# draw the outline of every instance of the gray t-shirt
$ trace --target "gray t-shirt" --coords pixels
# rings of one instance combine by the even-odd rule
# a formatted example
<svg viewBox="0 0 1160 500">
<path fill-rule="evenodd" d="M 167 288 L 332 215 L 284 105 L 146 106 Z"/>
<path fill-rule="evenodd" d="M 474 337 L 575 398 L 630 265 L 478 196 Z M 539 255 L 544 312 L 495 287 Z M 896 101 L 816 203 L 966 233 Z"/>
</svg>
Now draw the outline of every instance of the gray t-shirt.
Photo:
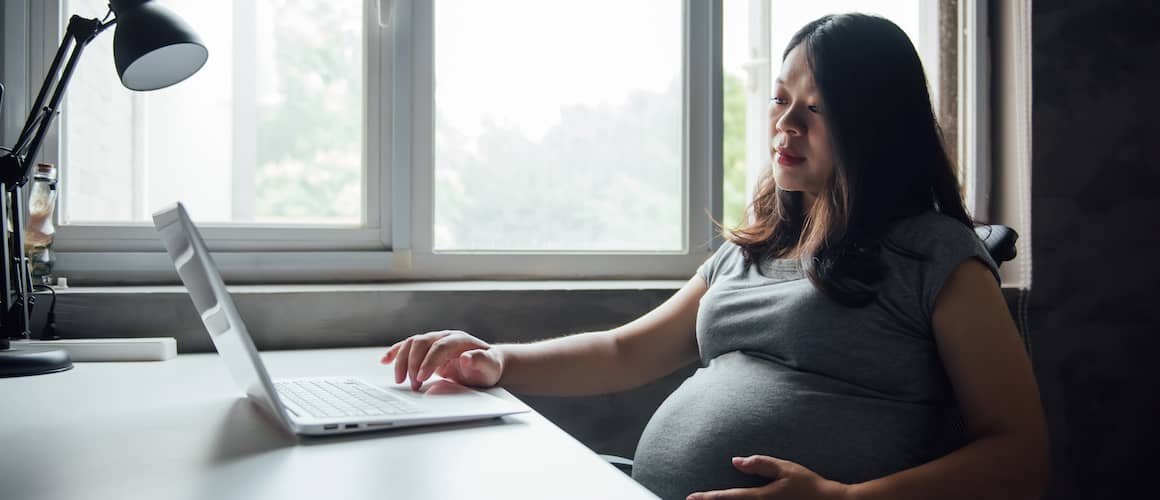
<svg viewBox="0 0 1160 500">
<path fill-rule="evenodd" d="M 697 272 L 710 285 L 699 306 L 696 332 L 703 366 L 662 403 L 644 430 L 634 457 L 633 477 L 662 498 L 684 498 L 690 492 L 764 485 L 770 480 L 743 474 L 731 465 L 730 457 L 763 454 L 797 462 L 830 479 L 848 483 L 871 480 L 936 459 L 962 443 L 953 393 L 940 358 L 931 325 L 934 302 L 949 274 L 967 259 L 975 257 L 990 267 L 998 279 L 997 268 L 973 230 L 946 216 L 932 212 L 899 221 L 886 236 L 893 245 L 918 254 L 908 256 L 885 245 L 881 256 L 888 269 L 875 301 L 862 308 L 847 308 L 828 298 L 806 278 L 800 261 L 777 259 L 745 267 L 741 248 L 726 242 Z"/>
</svg>

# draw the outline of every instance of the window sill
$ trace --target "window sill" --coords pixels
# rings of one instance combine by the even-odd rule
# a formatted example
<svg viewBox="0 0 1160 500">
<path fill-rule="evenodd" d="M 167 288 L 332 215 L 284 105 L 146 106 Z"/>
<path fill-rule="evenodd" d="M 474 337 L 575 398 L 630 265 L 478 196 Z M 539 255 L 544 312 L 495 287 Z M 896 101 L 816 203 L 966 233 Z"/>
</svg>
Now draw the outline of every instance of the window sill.
<svg viewBox="0 0 1160 500">
<path fill-rule="evenodd" d="M 706 247 L 688 254 L 627 253 L 558 254 L 422 255 L 407 251 L 344 251 L 324 252 L 296 251 L 212 252 L 213 260 L 227 283 L 240 284 L 351 283 L 436 281 L 451 282 L 565 281 L 686 280 L 711 253 Z M 67 277 L 72 284 L 83 286 L 138 286 L 180 283 L 172 261 L 165 252 L 63 252 L 58 252 L 54 274 Z"/>
<path fill-rule="evenodd" d="M 444 329 L 462 329 L 491 342 L 525 342 L 569 333 L 609 329 L 627 322 L 658 306 L 684 284 L 683 280 L 606 280 L 598 281 L 486 281 L 418 282 L 369 284 L 241 285 L 229 287 L 238 309 L 260 350 L 388 345 L 411 334 Z M 59 288 L 56 309 L 57 334 L 68 338 L 176 337 L 179 352 L 208 352 L 214 349 L 183 286 L 88 286 Z M 39 332 L 48 308 L 38 306 L 34 311 L 33 332 Z M 41 305 L 47 304 L 48 297 L 40 294 Z"/>
<path fill-rule="evenodd" d="M 336 292 L 345 293 L 363 292 L 367 293 L 386 292 L 501 292 L 524 291 L 573 291 L 676 290 L 685 284 L 684 280 L 558 280 L 514 281 L 489 280 L 485 281 L 426 281 L 387 283 L 311 284 L 266 284 L 228 285 L 231 294 L 279 294 Z M 167 293 L 186 294 L 184 286 L 143 286 L 85 286 L 57 288 L 57 293 L 72 295 L 112 295 L 163 294 Z"/>
</svg>

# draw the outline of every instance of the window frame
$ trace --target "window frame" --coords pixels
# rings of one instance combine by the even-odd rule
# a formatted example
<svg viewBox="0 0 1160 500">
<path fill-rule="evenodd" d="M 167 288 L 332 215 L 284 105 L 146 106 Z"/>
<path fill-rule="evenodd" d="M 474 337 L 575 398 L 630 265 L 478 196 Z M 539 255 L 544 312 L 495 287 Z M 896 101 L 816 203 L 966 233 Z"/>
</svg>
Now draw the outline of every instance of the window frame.
<svg viewBox="0 0 1160 500">
<path fill-rule="evenodd" d="M 228 281 L 311 281 L 343 278 L 392 268 L 389 229 L 385 224 L 387 179 L 382 176 L 384 134 L 376 117 L 386 113 L 381 81 L 384 31 L 379 25 L 376 0 L 363 0 L 364 54 L 364 99 L 368 110 L 364 117 L 363 173 L 364 221 L 363 227 L 258 226 L 206 224 L 201 229 Z M 62 224 L 57 210 L 57 274 L 82 283 L 105 284 L 174 282 L 177 278 L 152 225 L 145 223 L 107 224 Z M 17 135 L 34 92 L 40 85 L 64 31 L 60 1 L 3 0 L 5 33 L 18 26 L 28 26 L 5 41 L 5 59 L 14 58 L 13 63 L 5 62 L 5 73 L 14 74 L 15 99 L 6 101 L 5 138 Z M 62 131 L 69 117 L 65 108 L 48 132 L 37 161 L 62 164 L 62 182 L 67 183 L 67 162 Z M 76 13 L 86 17 L 101 17 L 105 12 Z M 102 34 L 111 40 L 113 33 Z"/>
<path fill-rule="evenodd" d="M 548 252 L 437 252 L 433 249 L 434 191 L 434 1 L 397 0 L 391 26 L 402 26 L 400 35 L 393 45 L 395 102 L 407 103 L 394 109 L 395 150 L 391 168 L 396 188 L 392 195 L 411 197 L 392 218 L 394 249 L 416 277 L 441 279 L 516 279 L 540 277 L 649 279 L 688 278 L 711 252 L 716 231 L 711 220 L 720 220 L 721 127 L 720 39 L 721 11 L 719 2 L 683 1 L 683 74 L 684 88 L 682 176 L 684 250 L 667 252 L 653 251 Z"/>
<path fill-rule="evenodd" d="M 956 164 L 960 166 L 959 178 L 965 195 L 964 202 L 969 213 L 975 220 L 990 221 L 992 185 L 991 126 L 991 38 L 987 2 L 983 0 L 957 0 L 959 44 L 957 81 L 959 86 L 957 120 L 959 126 Z"/>
<path fill-rule="evenodd" d="M 366 53 L 365 185 L 368 205 L 366 227 L 360 229 L 291 227 L 257 228 L 205 224 L 202 230 L 226 279 L 231 282 L 301 282 L 496 278 L 527 279 L 687 278 L 712 250 L 716 232 L 711 220 L 720 220 L 720 2 L 684 1 L 684 98 L 683 191 L 685 249 L 678 252 L 436 252 L 432 251 L 433 97 L 432 79 L 434 26 L 432 2 L 409 0 L 363 0 Z M 57 272 L 75 283 L 130 284 L 173 282 L 177 278 L 151 226 L 144 224 L 60 225 L 57 240 Z M 38 88 L 62 31 L 59 1 L 4 0 L 6 11 L 21 11 L 4 25 L 28 24 L 27 45 L 21 48 L 28 58 L 23 90 Z M 49 133 L 39 161 L 61 163 L 61 129 L 67 119 L 67 111 Z M 9 106 L 10 113 L 24 115 L 28 104 Z M 67 182 L 66 165 L 62 169 L 62 182 Z"/>
<path fill-rule="evenodd" d="M 364 86 L 363 95 L 368 111 L 364 120 L 363 170 L 362 175 L 365 223 L 362 227 L 325 226 L 319 227 L 286 225 L 268 226 L 233 224 L 203 224 L 201 229 L 212 250 L 254 252 L 298 250 L 365 250 L 378 251 L 390 249 L 390 240 L 386 238 L 381 222 L 384 214 L 380 182 L 382 137 L 377 123 L 369 118 L 377 108 L 383 113 L 380 86 L 374 84 L 381 72 L 380 52 L 382 36 L 371 0 L 363 0 L 364 56 Z M 104 224 L 58 224 L 57 248 L 61 253 L 124 252 L 164 251 L 152 225 L 145 223 Z M 32 40 L 41 40 L 42 51 L 30 50 L 31 61 L 44 62 L 44 67 L 32 68 L 31 75 L 43 75 L 63 32 L 60 5 L 58 1 L 32 2 L 45 10 L 39 16 L 34 12 L 30 19 L 40 19 L 42 23 L 33 23 Z M 65 109 L 46 137 L 45 145 L 38 161 L 61 164 L 63 159 L 62 182 L 67 183 L 66 139 L 60 134 L 69 119 Z M 103 34 L 111 40 L 114 33 Z M 98 16 L 104 13 L 84 13 Z"/>
<path fill-rule="evenodd" d="M 360 229 L 324 228 L 288 228 L 266 229 L 208 226 L 203 229 L 228 279 L 259 282 L 438 279 L 683 278 L 716 247 L 716 232 L 708 216 L 721 220 L 721 3 L 684 0 L 685 138 L 683 159 L 686 245 L 681 252 L 436 252 L 432 250 L 433 174 L 432 88 L 434 21 L 432 2 L 363 0 L 366 35 L 367 107 L 366 134 L 367 227 Z M 991 202 L 989 54 L 987 3 L 977 0 L 942 1 L 956 8 L 960 35 L 958 50 L 958 163 L 968 167 L 962 178 L 968 208 L 977 219 L 986 220 Z M 60 273 L 99 283 L 173 281 L 173 275 L 150 226 L 62 226 L 58 243 Z M 29 81 L 9 88 L 10 101 L 29 97 L 58 41 L 59 3 L 5 0 L 5 27 L 14 27 L 13 12 L 41 22 L 27 23 L 27 55 L 5 53 L 5 69 L 26 63 Z M 50 131 L 42 162 L 59 159 L 59 124 Z M 380 8 L 389 9 L 386 26 L 380 26 Z M 21 32 L 6 29 L 6 45 Z M 8 115 L 20 115 L 16 101 L 8 106 Z M 19 118 L 9 116 L 4 119 L 9 131 Z"/>
</svg>

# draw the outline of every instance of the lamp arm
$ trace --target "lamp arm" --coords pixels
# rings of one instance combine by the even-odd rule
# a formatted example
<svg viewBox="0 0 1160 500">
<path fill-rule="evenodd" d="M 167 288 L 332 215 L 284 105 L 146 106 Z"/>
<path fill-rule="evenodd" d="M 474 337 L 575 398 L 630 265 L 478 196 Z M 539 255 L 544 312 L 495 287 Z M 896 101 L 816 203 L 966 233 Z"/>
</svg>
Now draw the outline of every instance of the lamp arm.
<svg viewBox="0 0 1160 500">
<path fill-rule="evenodd" d="M 41 121 L 42 107 L 66 54 L 72 45 L 72 36 L 66 33 L 59 46 L 32 107 L 24 126 L 12 150 L 13 153 L 20 153 L 27 147 L 27 143 L 32 137 L 37 125 Z"/>
<path fill-rule="evenodd" d="M 0 167 L 0 182 L 10 191 L 27 183 L 29 173 L 49 128 L 58 112 L 61 101 L 84 49 L 95 37 L 115 23 L 115 19 L 104 24 L 100 19 L 87 19 L 74 15 L 70 19 L 64 36 L 47 74 L 17 142 L 5 156 Z M 67 54 L 68 59 L 61 72 L 61 64 Z M 45 101 L 51 89 L 52 95 L 45 106 Z M 60 72 L 59 80 L 56 76 Z"/>
</svg>

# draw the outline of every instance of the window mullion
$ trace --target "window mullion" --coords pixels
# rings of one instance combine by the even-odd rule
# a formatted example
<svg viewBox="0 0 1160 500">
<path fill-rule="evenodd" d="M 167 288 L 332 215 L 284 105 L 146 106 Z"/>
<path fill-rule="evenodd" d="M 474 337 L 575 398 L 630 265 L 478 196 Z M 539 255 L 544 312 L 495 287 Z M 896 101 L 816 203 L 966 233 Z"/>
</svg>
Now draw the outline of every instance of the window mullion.
<svg viewBox="0 0 1160 500">
<path fill-rule="evenodd" d="M 687 1 L 685 5 L 686 68 L 685 137 L 685 169 L 687 176 L 685 216 L 687 235 L 687 250 L 692 253 L 715 247 L 719 242 L 714 238 L 715 228 L 713 221 L 722 221 L 723 203 L 722 199 L 723 163 L 722 153 L 723 111 L 721 49 L 723 31 L 721 2 Z M 712 220 L 705 220 L 706 213 L 712 216 Z"/>
<path fill-rule="evenodd" d="M 367 105 L 363 120 L 363 146 L 364 217 L 366 226 L 379 230 L 379 240 L 385 248 L 391 248 L 393 243 L 391 215 L 393 211 L 391 191 L 392 181 L 390 171 L 393 165 L 389 156 L 394 147 L 391 142 L 392 125 L 391 121 L 392 55 L 392 27 L 381 21 L 381 9 L 391 9 L 391 3 L 380 0 L 367 0 L 364 4 L 364 30 L 365 34 L 364 93 Z"/>
<path fill-rule="evenodd" d="M 423 106 L 430 97 L 431 90 L 422 86 L 419 68 L 431 68 L 430 50 L 426 51 L 427 59 L 423 59 L 420 46 L 432 37 L 431 6 L 428 2 L 416 2 L 402 0 L 394 3 L 391 27 L 392 34 L 390 75 L 391 91 L 390 107 L 391 129 L 390 175 L 391 179 L 391 227 L 392 249 L 398 256 L 395 265 L 409 268 L 409 255 L 414 248 L 424 252 L 421 235 L 416 242 L 417 233 L 422 231 L 425 206 L 420 201 L 430 196 L 416 188 L 415 177 L 423 175 L 431 166 L 422 159 L 420 144 L 431 139 L 431 133 L 422 127 L 419 118 L 429 106 Z"/>
<path fill-rule="evenodd" d="M 232 115 L 233 128 L 231 145 L 230 200 L 232 217 L 238 222 L 249 222 L 254 220 L 256 213 L 256 193 L 255 176 L 258 159 L 257 142 L 257 102 L 258 98 L 257 83 L 258 77 L 256 61 L 258 57 L 256 28 L 260 18 L 257 2 L 232 2 L 232 15 L 234 51 L 232 67 Z"/>
<path fill-rule="evenodd" d="M 965 166 L 966 172 L 963 182 L 966 193 L 966 205 L 973 217 L 979 220 L 987 220 L 990 192 L 990 76 L 989 58 L 990 46 L 987 19 L 987 2 L 976 0 L 960 0 L 964 5 L 960 9 L 960 25 L 964 27 L 959 35 L 965 39 L 962 45 L 964 50 L 960 58 L 962 71 L 959 79 L 963 104 L 959 108 L 961 126 L 959 164 Z"/>
<path fill-rule="evenodd" d="M 758 180 L 769 168 L 769 137 L 767 112 L 771 95 L 771 70 L 773 63 L 773 51 L 771 44 L 770 0 L 749 0 L 748 10 L 749 18 L 749 29 L 748 52 L 751 56 L 744 67 L 747 71 L 746 94 L 746 153 L 745 200 L 751 200 L 756 191 Z"/>
</svg>

